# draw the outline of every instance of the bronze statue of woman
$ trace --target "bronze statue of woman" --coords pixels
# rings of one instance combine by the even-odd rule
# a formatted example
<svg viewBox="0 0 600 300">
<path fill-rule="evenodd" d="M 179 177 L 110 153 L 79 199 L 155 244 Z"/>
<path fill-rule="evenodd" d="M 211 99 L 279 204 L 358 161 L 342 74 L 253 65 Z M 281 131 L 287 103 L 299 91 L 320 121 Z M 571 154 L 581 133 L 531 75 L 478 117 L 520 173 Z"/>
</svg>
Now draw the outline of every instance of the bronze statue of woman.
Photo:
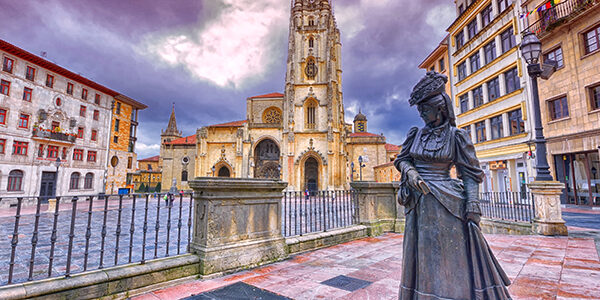
<svg viewBox="0 0 600 300">
<path fill-rule="evenodd" d="M 478 199 L 479 187 L 484 175 L 480 168 L 470 136 L 466 131 L 457 128 L 451 100 L 445 92 L 446 76 L 435 72 L 429 72 L 413 89 L 409 102 L 410 106 L 417 105 L 419 113 L 426 125 L 422 128 L 412 127 L 394 164 L 401 173 L 402 177 L 399 199 L 405 207 L 406 220 L 404 240 L 402 279 L 399 294 L 399 299 L 511 299 L 507 289 L 510 282 L 489 248 L 479 228 L 481 212 Z M 458 180 L 450 177 L 451 166 L 456 166 Z"/>
</svg>

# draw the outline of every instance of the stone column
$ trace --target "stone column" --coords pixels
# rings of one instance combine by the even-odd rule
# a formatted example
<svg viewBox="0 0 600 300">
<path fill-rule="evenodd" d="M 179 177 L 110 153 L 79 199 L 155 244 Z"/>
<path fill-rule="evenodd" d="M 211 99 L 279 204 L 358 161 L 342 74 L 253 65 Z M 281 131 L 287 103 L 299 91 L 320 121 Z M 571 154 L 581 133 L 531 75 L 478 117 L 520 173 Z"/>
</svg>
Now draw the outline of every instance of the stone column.
<svg viewBox="0 0 600 300">
<path fill-rule="evenodd" d="M 201 259 L 200 274 L 204 275 L 248 268 L 263 264 L 281 260 L 287 258 L 286 244 L 281 232 L 281 207 L 282 191 L 286 188 L 287 183 L 279 181 L 255 179 L 206 177 L 193 180 L 190 184 L 194 191 L 194 218 L 193 237 L 190 247 L 191 252 L 198 255 Z"/>
<path fill-rule="evenodd" d="M 567 227 L 565 226 L 565 222 L 562 217 L 561 209 L 560 196 L 564 188 L 564 184 L 556 181 L 534 181 L 528 185 L 532 193 L 535 207 L 535 217 L 533 221 L 533 232 L 542 235 L 568 235 Z"/>
<path fill-rule="evenodd" d="M 397 192 L 399 187 L 398 183 L 383 183 L 360 181 L 349 184 L 358 191 L 358 200 L 359 224 L 367 226 L 367 234 L 370 236 L 378 236 L 385 232 L 404 232 L 404 219 L 403 208 L 397 202 Z"/>
</svg>

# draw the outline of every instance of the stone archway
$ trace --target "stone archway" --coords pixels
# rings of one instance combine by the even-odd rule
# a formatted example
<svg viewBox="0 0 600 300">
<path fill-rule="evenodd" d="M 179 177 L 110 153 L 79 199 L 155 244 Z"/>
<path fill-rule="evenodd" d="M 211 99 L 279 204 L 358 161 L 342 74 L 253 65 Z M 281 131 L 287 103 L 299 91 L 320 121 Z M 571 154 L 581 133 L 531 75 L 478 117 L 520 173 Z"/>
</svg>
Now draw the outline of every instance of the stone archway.
<svg viewBox="0 0 600 300">
<path fill-rule="evenodd" d="M 313 157 L 308 157 L 304 163 L 304 182 L 305 184 L 304 189 L 308 189 L 311 193 L 317 191 L 319 187 L 319 164 L 317 160 Z"/>
<path fill-rule="evenodd" d="M 275 141 L 269 139 L 265 139 L 260 141 L 255 148 L 254 155 L 254 178 L 280 179 L 280 167 L 279 163 L 280 155 L 280 151 L 279 147 Z"/>
<path fill-rule="evenodd" d="M 223 165 L 223 167 L 222 165 L 218 171 L 218 177 L 231 177 L 229 168 L 227 166 Z"/>
</svg>

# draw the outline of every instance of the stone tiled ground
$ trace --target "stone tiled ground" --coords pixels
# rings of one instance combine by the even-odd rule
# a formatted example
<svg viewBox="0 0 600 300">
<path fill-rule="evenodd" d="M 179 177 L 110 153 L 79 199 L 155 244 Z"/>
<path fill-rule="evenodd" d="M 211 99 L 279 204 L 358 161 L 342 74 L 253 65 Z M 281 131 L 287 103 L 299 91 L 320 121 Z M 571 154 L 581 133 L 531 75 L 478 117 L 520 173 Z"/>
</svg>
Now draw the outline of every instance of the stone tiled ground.
<svg viewBox="0 0 600 300">
<path fill-rule="evenodd" d="M 177 285 L 135 297 L 134 299 L 177 299 L 211 290 L 240 281 L 295 299 L 395 299 L 399 289 L 402 251 L 402 234 L 387 234 L 376 238 L 366 238 L 327 248 L 298 255 L 285 261 L 254 269 L 210 280 L 199 280 Z M 600 261 L 593 239 L 569 237 L 516 236 L 496 235 L 487 235 L 488 241 L 505 270 L 513 282 L 509 289 L 514 299 L 600 299 Z M 351 292 L 324 285 L 319 283 L 339 275 L 344 275 L 374 282 L 366 288 Z"/>
</svg>

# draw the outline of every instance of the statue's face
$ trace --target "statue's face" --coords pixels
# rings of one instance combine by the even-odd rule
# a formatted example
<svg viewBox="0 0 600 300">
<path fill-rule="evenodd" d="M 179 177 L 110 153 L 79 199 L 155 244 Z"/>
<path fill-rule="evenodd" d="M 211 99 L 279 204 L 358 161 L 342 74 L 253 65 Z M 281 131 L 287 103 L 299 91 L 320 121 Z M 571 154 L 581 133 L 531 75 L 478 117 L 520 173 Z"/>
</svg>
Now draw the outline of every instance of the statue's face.
<svg viewBox="0 0 600 300">
<path fill-rule="evenodd" d="M 440 122 L 441 116 L 439 107 L 438 107 L 425 103 L 423 104 L 419 104 L 418 107 L 419 112 L 421 117 L 426 124 L 432 125 L 436 125 Z"/>
</svg>

